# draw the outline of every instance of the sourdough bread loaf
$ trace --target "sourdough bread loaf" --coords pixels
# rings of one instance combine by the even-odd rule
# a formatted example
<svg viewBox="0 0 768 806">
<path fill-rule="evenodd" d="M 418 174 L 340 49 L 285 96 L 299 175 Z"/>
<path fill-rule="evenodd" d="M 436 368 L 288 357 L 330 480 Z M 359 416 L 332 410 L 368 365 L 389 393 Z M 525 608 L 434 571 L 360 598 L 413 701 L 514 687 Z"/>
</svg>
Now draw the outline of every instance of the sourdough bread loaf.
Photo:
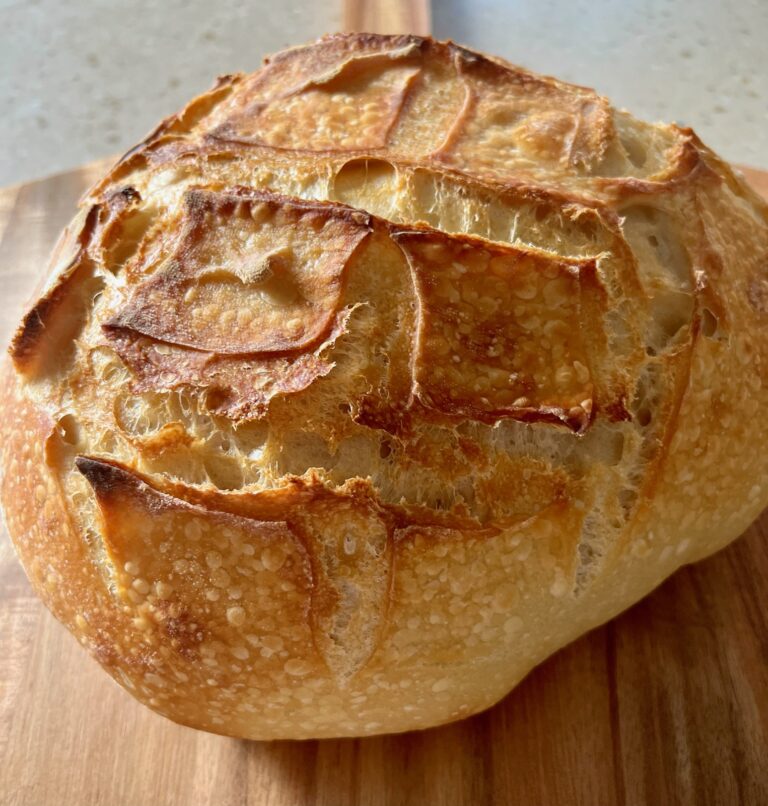
<svg viewBox="0 0 768 806">
<path fill-rule="evenodd" d="M 47 605 L 114 678 L 138 699 L 173 720 L 209 731 L 257 739 L 362 735 L 422 728 L 470 715 L 496 702 L 547 655 L 639 599 L 679 566 L 708 555 L 739 535 L 768 502 L 768 221 L 765 204 L 688 129 L 640 122 L 596 94 L 456 46 L 412 36 L 337 35 L 273 56 L 253 75 L 230 75 L 162 124 L 88 193 L 52 257 L 51 270 L 13 339 L 2 382 L 2 496 L 8 527 L 31 581 Z"/>
</svg>

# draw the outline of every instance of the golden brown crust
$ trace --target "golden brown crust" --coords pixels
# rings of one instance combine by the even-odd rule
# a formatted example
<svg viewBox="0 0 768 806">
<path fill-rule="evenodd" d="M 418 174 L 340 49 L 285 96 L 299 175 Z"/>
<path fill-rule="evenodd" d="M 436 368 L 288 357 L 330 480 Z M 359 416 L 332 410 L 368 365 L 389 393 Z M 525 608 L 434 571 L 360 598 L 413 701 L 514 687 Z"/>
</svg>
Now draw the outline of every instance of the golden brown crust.
<svg viewBox="0 0 768 806">
<path fill-rule="evenodd" d="M 408 257 L 419 301 L 419 320 L 413 359 L 413 384 L 422 403 L 444 413 L 492 423 L 510 415 L 525 421 L 560 421 L 580 432 L 586 428 L 592 415 L 594 390 L 585 343 L 580 331 L 590 325 L 582 316 L 582 295 L 601 291 L 593 263 L 573 264 L 554 262 L 548 255 L 536 255 L 470 238 L 448 238 L 434 231 L 396 232 L 395 239 Z"/>
<path fill-rule="evenodd" d="M 185 194 L 178 234 L 160 266 L 145 265 L 136 270 L 152 276 L 138 287 L 126 306 L 104 325 L 108 330 L 126 330 L 162 342 L 218 355 L 267 354 L 294 351 L 314 343 L 329 332 L 339 308 L 344 268 L 353 252 L 371 231 L 367 215 L 336 206 L 299 202 L 266 193 L 236 189 L 226 194 L 195 190 Z"/>
<path fill-rule="evenodd" d="M 42 599 L 120 684 L 153 709 L 189 726 L 249 738 L 359 735 L 427 727 L 487 708 L 548 654 L 644 595 L 682 563 L 703 557 L 737 536 L 768 500 L 768 419 L 759 415 L 768 403 L 768 208 L 688 128 L 644 125 L 594 93 L 461 48 L 417 36 L 337 35 L 276 55 L 252 76 L 229 76 L 159 126 L 91 190 L 51 259 L 51 272 L 15 336 L 2 373 L 0 494 L 18 554 Z"/>
</svg>

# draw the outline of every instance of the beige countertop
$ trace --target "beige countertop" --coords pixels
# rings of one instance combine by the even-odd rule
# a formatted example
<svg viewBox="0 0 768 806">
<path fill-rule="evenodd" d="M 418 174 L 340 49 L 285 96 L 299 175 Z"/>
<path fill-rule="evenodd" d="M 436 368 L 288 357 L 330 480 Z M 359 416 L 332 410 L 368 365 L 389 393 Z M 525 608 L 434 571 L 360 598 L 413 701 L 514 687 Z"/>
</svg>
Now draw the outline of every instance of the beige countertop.
<svg viewBox="0 0 768 806">
<path fill-rule="evenodd" d="M 67 169 L 132 146 L 159 120 L 209 85 L 216 74 L 256 68 L 265 54 L 340 27 L 341 2 L 238 0 L 131 0 L 0 0 L 0 110 L 0 138 L 3 144 L 0 185 L 23 181 Z M 434 34 L 491 52 L 536 70 L 595 88 L 645 119 L 676 120 L 694 127 L 705 141 L 729 159 L 768 168 L 768 3 L 763 0 L 590 0 L 434 0 L 433 15 Z"/>
</svg>

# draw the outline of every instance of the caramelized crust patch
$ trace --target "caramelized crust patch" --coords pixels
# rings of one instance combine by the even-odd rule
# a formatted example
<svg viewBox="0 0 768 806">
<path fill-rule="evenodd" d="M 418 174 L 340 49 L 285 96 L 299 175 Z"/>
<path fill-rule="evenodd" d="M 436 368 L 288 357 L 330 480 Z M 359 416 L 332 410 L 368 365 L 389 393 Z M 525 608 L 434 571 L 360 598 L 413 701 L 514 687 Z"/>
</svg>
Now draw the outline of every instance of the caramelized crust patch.
<svg viewBox="0 0 768 806">
<path fill-rule="evenodd" d="M 352 254 L 372 230 L 368 214 L 337 205 L 286 199 L 266 192 L 236 190 L 224 193 L 195 190 L 186 193 L 179 235 L 171 251 L 153 271 L 154 249 L 143 269 L 131 274 L 140 277 L 149 270 L 149 279 L 139 283 L 126 305 L 102 327 L 108 342 L 132 371 L 135 391 L 165 390 L 188 386 L 205 392 L 207 409 L 234 419 L 261 418 L 274 395 L 300 392 L 318 378 L 328 374 L 334 365 L 323 356 L 345 329 L 353 308 L 339 310 L 346 266 Z"/>
<path fill-rule="evenodd" d="M 188 386 L 205 391 L 206 407 L 212 412 L 235 420 L 256 419 L 265 415 L 270 400 L 277 395 L 296 393 L 306 388 L 315 380 L 328 374 L 334 365 L 323 356 L 344 330 L 352 310 L 340 312 L 327 338 L 311 351 L 288 355 L 224 356 L 155 341 L 129 330 L 111 327 L 105 331 L 110 345 L 130 368 L 134 376 L 133 388 L 136 392 L 167 390 Z"/>
<path fill-rule="evenodd" d="M 106 326 L 124 329 L 164 342 L 220 355 L 283 352 L 307 347 L 329 331 L 338 308 L 344 268 L 349 258 L 370 230 L 367 214 L 325 205 L 291 201 L 267 193 L 225 194 L 196 190 L 186 193 L 180 235 L 171 254 L 134 293 L 129 302 Z"/>
<path fill-rule="evenodd" d="M 253 84 L 247 87 L 239 100 L 244 107 L 241 111 L 235 111 L 213 135 L 218 138 L 240 140 L 285 150 L 326 151 L 384 148 L 387 144 L 388 136 L 398 118 L 410 85 L 420 72 L 419 48 L 413 44 L 385 51 L 359 54 L 345 54 L 336 48 L 320 55 L 312 48 L 298 50 L 265 69 Z"/>
<path fill-rule="evenodd" d="M 425 405 L 441 412 L 491 422 L 505 416 L 522 420 L 561 422 L 576 431 L 583 431 L 590 423 L 594 390 L 587 350 L 582 334 L 582 296 L 598 286 L 593 264 L 560 261 L 542 254 L 524 251 L 468 237 L 449 236 L 435 232 L 399 232 L 395 236 L 407 255 L 420 299 L 420 318 L 413 371 L 416 394 Z"/>
</svg>

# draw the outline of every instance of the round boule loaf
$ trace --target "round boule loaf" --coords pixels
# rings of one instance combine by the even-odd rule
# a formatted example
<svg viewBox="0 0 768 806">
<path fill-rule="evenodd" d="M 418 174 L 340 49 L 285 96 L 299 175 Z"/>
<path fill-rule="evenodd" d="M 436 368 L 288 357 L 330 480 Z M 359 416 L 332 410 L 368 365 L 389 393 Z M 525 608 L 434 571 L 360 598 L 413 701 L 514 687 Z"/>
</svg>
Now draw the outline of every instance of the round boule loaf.
<svg viewBox="0 0 768 806">
<path fill-rule="evenodd" d="M 456 46 L 416 36 L 337 35 L 277 54 L 253 75 L 228 75 L 132 149 L 89 193 L 55 250 L 49 273 L 13 338 L 2 381 L 2 498 L 9 531 L 40 598 L 117 681 L 142 702 L 177 722 L 214 732 L 255 739 L 351 736 L 424 728 L 474 713 L 494 703 L 553 651 L 632 604 L 682 564 L 707 556 L 740 534 L 768 502 L 768 216 L 765 204 L 687 128 L 642 123 L 594 93 Z"/>
</svg>

